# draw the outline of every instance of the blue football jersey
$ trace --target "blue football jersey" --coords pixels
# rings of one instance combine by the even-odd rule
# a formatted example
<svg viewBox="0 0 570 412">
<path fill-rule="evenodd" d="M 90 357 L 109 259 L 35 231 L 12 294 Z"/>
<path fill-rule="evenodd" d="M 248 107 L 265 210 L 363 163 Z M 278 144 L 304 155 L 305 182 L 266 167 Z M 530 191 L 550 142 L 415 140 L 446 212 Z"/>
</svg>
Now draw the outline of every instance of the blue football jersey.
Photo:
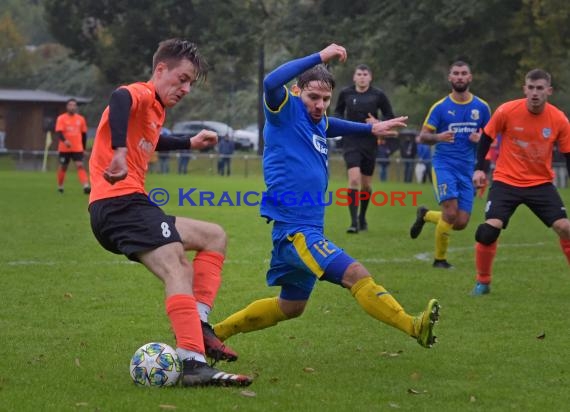
<svg viewBox="0 0 570 412">
<path fill-rule="evenodd" d="M 325 198 L 328 185 L 328 150 L 326 137 L 327 121 L 326 115 L 317 125 L 313 122 L 300 97 L 287 92 L 285 99 L 278 109 L 273 111 L 265 103 L 264 110 L 266 119 L 264 131 L 265 144 L 263 158 L 263 167 L 266 191 L 261 203 L 261 215 L 276 221 L 320 226 L 324 225 Z"/>
<path fill-rule="evenodd" d="M 433 158 L 434 165 L 441 162 L 459 167 L 463 166 L 471 168 L 474 166 L 476 153 L 476 143 L 472 143 L 469 139 L 470 134 L 478 131 L 484 127 L 490 119 L 491 113 L 489 106 L 485 101 L 473 95 L 469 101 L 463 102 L 457 102 L 452 99 L 451 94 L 434 104 L 430 109 L 424 122 L 424 126 L 426 126 L 438 133 L 446 131 L 451 131 L 455 132 L 455 139 L 453 143 L 442 142 L 436 143 Z"/>
</svg>

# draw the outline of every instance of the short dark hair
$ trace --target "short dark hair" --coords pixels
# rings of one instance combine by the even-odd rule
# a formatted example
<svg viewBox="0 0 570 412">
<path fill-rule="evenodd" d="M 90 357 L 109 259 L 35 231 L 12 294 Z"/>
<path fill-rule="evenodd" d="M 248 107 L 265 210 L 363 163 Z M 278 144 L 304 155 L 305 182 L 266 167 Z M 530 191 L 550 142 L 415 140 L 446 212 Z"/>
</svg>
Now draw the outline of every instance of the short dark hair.
<svg viewBox="0 0 570 412">
<path fill-rule="evenodd" d="M 66 101 L 66 105 L 71 102 L 75 102 L 76 104 L 78 103 L 76 99 L 74 98 L 70 98 Z"/>
<path fill-rule="evenodd" d="M 525 79 L 526 80 L 533 80 L 531 81 L 539 80 L 543 79 L 546 80 L 549 85 L 551 84 L 551 76 L 549 73 L 542 69 L 533 69 L 526 74 Z"/>
<path fill-rule="evenodd" d="M 360 64 L 356 66 L 355 71 L 356 72 L 357 70 L 368 71 L 372 76 L 372 71 L 368 65 L 364 64 Z"/>
<path fill-rule="evenodd" d="M 334 88 L 336 83 L 332 74 L 324 64 L 319 64 L 304 72 L 298 76 L 297 83 L 298 87 L 302 90 L 312 81 L 318 81 L 319 83 L 332 91 Z"/>
<path fill-rule="evenodd" d="M 195 43 L 189 41 L 176 38 L 172 38 L 159 43 L 159 46 L 153 56 L 153 65 L 152 67 L 153 73 L 160 61 L 166 63 L 169 69 L 176 66 L 182 59 L 186 59 L 194 64 L 197 74 L 197 80 L 206 78 L 208 67 L 206 60 L 201 56 Z"/>
<path fill-rule="evenodd" d="M 451 70 L 451 68 L 454 67 L 462 67 L 466 66 L 469 70 L 471 70 L 470 65 L 466 62 L 462 60 L 455 60 L 449 67 L 450 72 Z"/>
</svg>

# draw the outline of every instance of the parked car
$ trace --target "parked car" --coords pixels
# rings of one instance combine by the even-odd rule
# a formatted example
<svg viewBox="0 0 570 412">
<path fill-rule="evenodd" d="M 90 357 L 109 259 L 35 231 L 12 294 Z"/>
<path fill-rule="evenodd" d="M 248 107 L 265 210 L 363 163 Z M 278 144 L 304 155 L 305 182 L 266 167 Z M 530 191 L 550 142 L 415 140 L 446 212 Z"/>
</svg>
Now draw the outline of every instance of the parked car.
<svg viewBox="0 0 570 412">
<path fill-rule="evenodd" d="M 204 129 L 216 132 L 219 138 L 228 135 L 231 141 L 233 139 L 234 131 L 230 126 L 224 123 L 216 121 L 208 121 L 197 120 L 193 121 L 184 121 L 175 123 L 172 129 L 172 136 L 191 136 L 195 135 Z M 202 150 L 205 151 L 213 150 L 212 148 Z"/>
<path fill-rule="evenodd" d="M 234 140 L 236 144 L 236 148 L 241 148 L 241 149 L 257 151 L 259 143 L 259 137 L 257 124 L 253 124 L 243 129 L 239 129 L 234 131 Z"/>
</svg>

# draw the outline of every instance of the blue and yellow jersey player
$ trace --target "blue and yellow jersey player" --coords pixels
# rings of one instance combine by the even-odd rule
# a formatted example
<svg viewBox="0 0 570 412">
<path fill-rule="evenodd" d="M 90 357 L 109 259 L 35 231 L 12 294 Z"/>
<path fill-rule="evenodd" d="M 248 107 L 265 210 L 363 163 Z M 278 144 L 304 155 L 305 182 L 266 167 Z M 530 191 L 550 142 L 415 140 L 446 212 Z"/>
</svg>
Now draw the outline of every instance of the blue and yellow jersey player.
<svg viewBox="0 0 570 412">
<path fill-rule="evenodd" d="M 437 299 L 431 299 L 423 312 L 417 316 L 410 316 L 386 290 L 375 282 L 367 269 L 324 236 L 324 202 L 315 201 L 315 197 L 327 191 L 328 177 L 326 137 L 358 133 L 385 136 L 396 134 L 395 128 L 405 126 L 406 116 L 371 124 L 353 122 L 325 116 L 335 83 L 331 74 L 323 64 L 333 59 L 346 60 L 346 50 L 338 45 L 332 44 L 319 52 L 284 64 L 269 74 L 264 81 L 264 91 L 266 123 L 264 132 L 266 141 L 263 164 L 267 195 L 261 207 L 262 216 L 273 222 L 273 249 L 267 277 L 267 285 L 280 287 L 280 296 L 257 300 L 214 326 L 215 333 L 223 341 L 238 333 L 258 330 L 275 325 L 279 322 L 300 316 L 303 312 L 317 279 L 337 284 L 349 290 L 361 307 L 374 318 L 403 331 L 417 340 L 420 345 L 429 348 L 435 343 L 433 328 L 439 314 L 439 305 Z M 296 77 L 300 92 L 297 96 L 286 88 L 286 84 Z"/>
<path fill-rule="evenodd" d="M 436 224 L 435 235 L 435 258 L 433 264 L 435 268 L 449 269 L 453 267 L 447 260 L 447 251 L 451 230 L 463 230 L 468 224 L 472 209 L 475 191 L 472 180 L 475 163 L 476 146 L 480 138 L 482 129 L 490 119 L 491 114 L 489 106 L 485 101 L 469 92 L 472 76 L 469 65 L 462 61 L 456 61 L 450 67 L 448 77 L 452 90 L 450 94 L 437 102 L 430 108 L 419 136 L 420 142 L 435 145 L 435 150 L 432 163 L 432 177 L 436 199 L 441 207 L 441 211 L 429 210 L 423 206 L 418 207 L 415 221 L 410 230 L 410 236 L 414 239 L 418 237 L 426 221 Z"/>
</svg>

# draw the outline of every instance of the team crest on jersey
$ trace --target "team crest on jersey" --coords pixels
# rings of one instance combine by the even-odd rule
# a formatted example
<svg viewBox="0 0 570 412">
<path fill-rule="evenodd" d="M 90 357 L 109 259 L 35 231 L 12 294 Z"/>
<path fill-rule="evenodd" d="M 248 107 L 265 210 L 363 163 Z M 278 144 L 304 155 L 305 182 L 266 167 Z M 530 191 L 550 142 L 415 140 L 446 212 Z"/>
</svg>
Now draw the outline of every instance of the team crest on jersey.
<svg viewBox="0 0 570 412">
<path fill-rule="evenodd" d="M 474 120 L 478 120 L 480 118 L 480 114 L 479 110 L 476 109 L 472 109 L 471 112 L 471 119 Z"/>
<path fill-rule="evenodd" d="M 542 133 L 543 137 L 546 139 L 548 139 L 551 135 L 551 129 L 549 128 L 543 128 Z"/>
<path fill-rule="evenodd" d="M 322 154 L 326 155 L 328 154 L 328 150 L 326 138 L 313 134 L 312 138 L 313 144 L 316 150 Z"/>
</svg>

